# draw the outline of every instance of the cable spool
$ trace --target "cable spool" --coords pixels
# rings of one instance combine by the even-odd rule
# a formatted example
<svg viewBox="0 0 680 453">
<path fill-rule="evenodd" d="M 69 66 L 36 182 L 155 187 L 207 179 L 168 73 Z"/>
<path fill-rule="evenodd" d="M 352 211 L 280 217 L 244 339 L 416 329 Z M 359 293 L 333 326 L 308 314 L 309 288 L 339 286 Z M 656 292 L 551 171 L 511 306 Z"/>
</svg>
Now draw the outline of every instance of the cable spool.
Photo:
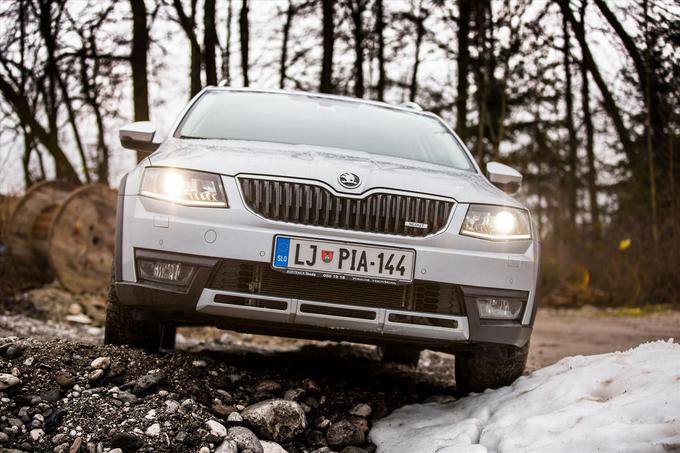
<svg viewBox="0 0 680 453">
<path fill-rule="evenodd" d="M 56 181 L 49 181 L 32 186 L 18 203 L 10 219 L 6 240 L 11 255 L 18 264 L 48 270 L 52 276 L 56 277 L 64 288 L 74 293 L 95 292 L 106 288 L 109 284 L 115 237 L 116 191 L 103 184 L 94 184 L 82 186 Z"/>
</svg>

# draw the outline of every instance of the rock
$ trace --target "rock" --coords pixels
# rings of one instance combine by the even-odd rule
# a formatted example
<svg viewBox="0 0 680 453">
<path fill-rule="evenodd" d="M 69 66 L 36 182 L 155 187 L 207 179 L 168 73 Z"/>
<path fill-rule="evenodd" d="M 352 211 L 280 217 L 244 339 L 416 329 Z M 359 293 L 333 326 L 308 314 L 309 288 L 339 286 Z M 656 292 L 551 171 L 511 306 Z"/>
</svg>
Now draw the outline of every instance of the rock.
<svg viewBox="0 0 680 453">
<path fill-rule="evenodd" d="M 132 391 L 135 395 L 139 395 L 146 394 L 150 392 L 158 386 L 165 381 L 166 377 L 164 373 L 159 372 L 157 373 L 150 373 L 143 376 L 138 379 L 135 383 Z"/>
<path fill-rule="evenodd" d="M 70 388 L 74 386 L 76 382 L 74 377 L 69 371 L 61 370 L 54 373 L 53 378 L 58 385 L 63 388 Z"/>
<path fill-rule="evenodd" d="M 306 437 L 306 444 L 311 448 L 318 448 L 323 447 L 328 445 L 325 436 L 323 432 L 316 430 L 311 430 Z"/>
<path fill-rule="evenodd" d="M 212 412 L 216 415 L 222 418 L 227 418 L 231 413 L 235 411 L 234 406 L 226 405 L 219 401 L 215 401 L 212 406 Z"/>
<path fill-rule="evenodd" d="M 15 376 L 11 374 L 5 373 L 0 373 L 0 391 L 8 390 L 18 386 L 21 384 L 21 380 Z"/>
<path fill-rule="evenodd" d="M 354 406 L 350 412 L 351 415 L 355 415 L 360 417 L 367 418 L 371 415 L 372 411 L 372 408 L 367 404 L 359 404 L 355 406 Z"/>
<path fill-rule="evenodd" d="M 234 411 L 235 412 L 230 413 L 227 419 L 228 422 L 237 423 L 241 423 L 243 422 L 243 418 L 238 412 Z"/>
<path fill-rule="evenodd" d="M 210 448 L 208 447 L 202 446 L 198 451 L 198 453 L 210 453 Z"/>
<path fill-rule="evenodd" d="M 227 431 L 225 426 L 218 422 L 213 420 L 209 420 L 206 424 L 207 424 L 210 434 L 220 439 L 226 438 Z"/>
<path fill-rule="evenodd" d="M 53 444 L 58 445 L 64 443 L 67 437 L 66 434 L 61 433 L 54 436 L 53 436 L 51 440 Z"/>
<path fill-rule="evenodd" d="M 29 434 L 31 438 L 34 442 L 40 440 L 44 435 L 45 434 L 43 430 L 38 428 L 39 429 L 32 429 Z"/>
<path fill-rule="evenodd" d="M 305 387 L 305 388 L 309 393 L 317 395 L 321 394 L 321 389 L 319 385 L 313 380 L 309 378 L 307 378 L 302 381 Z"/>
<path fill-rule="evenodd" d="M 451 395 L 433 395 L 425 399 L 424 403 L 437 403 L 444 404 L 456 401 L 455 397 Z"/>
<path fill-rule="evenodd" d="M 71 303 L 68 308 L 68 313 L 71 315 L 76 315 L 80 314 L 84 311 L 83 310 L 81 305 L 77 303 Z"/>
<path fill-rule="evenodd" d="M 0 432 L 0 444 L 4 444 L 8 442 L 9 441 L 9 437 L 6 433 L 2 432 Z"/>
<path fill-rule="evenodd" d="M 70 447 L 69 449 L 69 453 L 79 453 L 81 449 L 82 443 L 82 437 L 77 437 L 73 442 Z"/>
<path fill-rule="evenodd" d="M 333 452 L 330 448 L 326 447 L 321 447 L 323 448 L 316 449 L 311 452 L 312 453 L 333 453 Z"/>
<path fill-rule="evenodd" d="M 287 453 L 285 449 L 284 449 L 277 443 L 269 441 L 263 441 L 259 442 L 261 443 L 264 453 Z"/>
<path fill-rule="evenodd" d="M 304 401 L 310 408 L 317 409 L 319 406 L 319 401 L 315 398 L 311 396 L 307 396 Z"/>
<path fill-rule="evenodd" d="M 359 447 L 353 446 L 347 446 L 341 450 L 341 453 L 367 453 L 369 452 L 365 449 Z"/>
<path fill-rule="evenodd" d="M 303 396 L 305 392 L 303 389 L 298 388 L 296 389 L 290 389 L 285 391 L 284 394 L 284 399 L 293 401 L 297 401 Z"/>
<path fill-rule="evenodd" d="M 252 427 L 259 437 L 269 440 L 285 442 L 290 440 L 303 431 L 307 426 L 305 414 L 299 404 L 292 401 L 280 399 L 273 399 L 260 402 L 245 408 L 241 414 L 245 422 Z"/>
<path fill-rule="evenodd" d="M 166 408 L 166 412 L 172 414 L 177 412 L 179 408 L 179 403 L 173 400 L 166 400 L 165 402 Z"/>
<path fill-rule="evenodd" d="M 248 450 L 252 451 L 254 453 L 264 453 L 263 447 L 255 434 L 247 428 L 240 426 L 236 426 L 228 429 L 228 436 L 236 442 L 239 451 Z"/>
<path fill-rule="evenodd" d="M 88 374 L 88 381 L 92 382 L 100 379 L 103 378 L 105 372 L 101 369 L 95 369 L 95 370 Z"/>
<path fill-rule="evenodd" d="M 110 357 L 98 357 L 91 362 L 90 367 L 93 369 L 105 370 L 109 368 L 111 364 L 111 360 Z"/>
<path fill-rule="evenodd" d="M 111 437 L 110 446 L 113 448 L 118 448 L 122 450 L 126 453 L 132 452 L 136 452 L 144 446 L 144 440 L 137 436 L 133 434 L 127 433 L 116 433 Z"/>
<path fill-rule="evenodd" d="M 12 360 L 21 356 L 21 355 L 26 348 L 26 345 L 22 343 L 14 343 L 8 347 L 6 351 L 6 355 L 8 359 Z"/>
<path fill-rule="evenodd" d="M 333 447 L 342 447 L 350 445 L 359 446 L 364 444 L 365 440 L 365 435 L 360 429 L 348 420 L 342 420 L 331 425 L 328 429 L 326 436 L 329 445 Z"/>
<path fill-rule="evenodd" d="M 28 367 L 32 367 L 35 361 L 35 358 L 33 357 L 28 357 L 24 362 L 24 366 Z"/>
<path fill-rule="evenodd" d="M 192 412 L 195 408 L 196 406 L 196 402 L 191 399 L 185 399 L 180 405 L 180 411 L 186 413 Z"/>
<path fill-rule="evenodd" d="M 118 448 L 110 449 L 108 453 L 124 453 L 122 449 Z"/>
<path fill-rule="evenodd" d="M 207 362 L 204 360 L 196 360 L 192 362 L 192 366 L 196 367 L 197 368 L 203 368 L 207 367 Z"/>
<path fill-rule="evenodd" d="M 277 393 L 282 390 L 282 385 L 277 382 L 273 380 L 263 380 L 256 385 L 255 390 L 259 392 L 264 392 Z"/>
<path fill-rule="evenodd" d="M 159 423 L 155 423 L 150 426 L 149 426 L 145 432 L 146 435 L 152 437 L 158 437 L 160 434 L 161 427 Z"/>
<path fill-rule="evenodd" d="M 70 315 L 66 316 L 66 320 L 73 323 L 79 324 L 83 324 L 87 325 L 92 323 L 92 319 L 86 315 L 81 313 L 82 314 Z"/>
<path fill-rule="evenodd" d="M 137 397 L 137 396 L 131 393 L 124 391 L 119 391 L 115 397 L 114 398 L 124 403 L 128 403 L 132 404 L 136 402 L 138 398 Z"/>
<path fill-rule="evenodd" d="M 226 439 L 217 447 L 214 453 L 238 453 L 238 447 L 235 441 L 231 439 Z"/>
<path fill-rule="evenodd" d="M 369 432 L 368 422 L 366 418 L 355 416 L 349 416 L 349 421 L 358 428 L 365 434 Z"/>
</svg>

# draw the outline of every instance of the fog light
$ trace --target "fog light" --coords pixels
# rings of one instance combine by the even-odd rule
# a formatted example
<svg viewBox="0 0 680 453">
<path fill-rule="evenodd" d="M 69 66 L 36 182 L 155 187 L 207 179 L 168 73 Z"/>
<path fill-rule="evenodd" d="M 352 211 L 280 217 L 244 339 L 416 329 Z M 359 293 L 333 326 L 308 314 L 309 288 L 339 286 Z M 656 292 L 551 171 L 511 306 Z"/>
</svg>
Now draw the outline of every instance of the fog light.
<svg viewBox="0 0 680 453">
<path fill-rule="evenodd" d="M 154 261 L 146 260 L 138 260 L 138 274 L 141 279 L 155 282 L 186 286 L 190 282 L 196 267 L 177 262 Z"/>
<path fill-rule="evenodd" d="M 480 317 L 481 319 L 496 319 L 511 320 L 518 319 L 521 314 L 524 302 L 522 300 L 496 297 L 477 297 L 476 301 Z"/>
</svg>

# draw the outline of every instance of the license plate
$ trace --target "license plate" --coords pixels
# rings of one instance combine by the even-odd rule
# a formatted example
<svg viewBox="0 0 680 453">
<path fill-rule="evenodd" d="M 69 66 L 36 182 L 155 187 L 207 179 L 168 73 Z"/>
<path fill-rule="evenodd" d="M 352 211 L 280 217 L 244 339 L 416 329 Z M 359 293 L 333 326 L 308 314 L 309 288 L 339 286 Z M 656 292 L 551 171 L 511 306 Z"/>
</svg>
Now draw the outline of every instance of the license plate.
<svg viewBox="0 0 680 453">
<path fill-rule="evenodd" d="M 274 253 L 272 264 L 274 269 L 289 273 L 337 279 L 354 280 L 383 283 L 412 283 L 415 257 L 415 250 L 409 249 L 380 247 L 360 244 L 281 236 L 275 236 Z"/>
</svg>

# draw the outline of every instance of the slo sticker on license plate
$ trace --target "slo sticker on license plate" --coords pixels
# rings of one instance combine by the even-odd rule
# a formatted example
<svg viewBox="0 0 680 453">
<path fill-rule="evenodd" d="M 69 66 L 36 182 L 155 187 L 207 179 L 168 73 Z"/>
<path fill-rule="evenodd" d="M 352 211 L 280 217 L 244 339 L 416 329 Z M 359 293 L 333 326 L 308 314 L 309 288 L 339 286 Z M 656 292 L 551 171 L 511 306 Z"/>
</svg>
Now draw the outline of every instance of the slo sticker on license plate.
<svg viewBox="0 0 680 453">
<path fill-rule="evenodd" d="M 395 284 L 412 282 L 415 257 L 415 251 L 411 249 L 393 248 L 388 248 L 359 244 L 282 236 L 275 236 L 274 253 L 272 265 L 274 269 L 295 274 L 330 278 Z"/>
</svg>

